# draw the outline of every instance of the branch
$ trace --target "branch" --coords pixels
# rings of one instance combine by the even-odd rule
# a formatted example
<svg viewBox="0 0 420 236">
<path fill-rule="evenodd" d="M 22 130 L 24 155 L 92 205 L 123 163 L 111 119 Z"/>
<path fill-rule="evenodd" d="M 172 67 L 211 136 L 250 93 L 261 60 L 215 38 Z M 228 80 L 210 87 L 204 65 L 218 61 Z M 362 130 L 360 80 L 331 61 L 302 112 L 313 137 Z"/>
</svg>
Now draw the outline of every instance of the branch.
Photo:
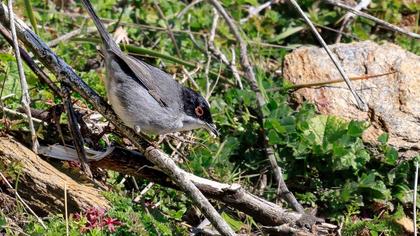
<svg viewBox="0 0 420 236">
<path fill-rule="evenodd" d="M 333 5 L 347 10 L 359 16 L 366 18 L 375 22 L 393 31 L 395 31 L 404 34 L 413 38 L 420 39 L 420 34 L 419 34 L 405 30 L 399 27 L 377 18 L 368 14 L 355 9 L 354 8 L 343 3 L 339 1 L 327 0 L 322 0 L 325 2 L 331 5 Z"/>
<path fill-rule="evenodd" d="M 358 108 L 364 111 L 368 110 L 367 109 L 367 105 L 362 99 L 356 92 L 351 82 L 341 66 L 338 60 L 334 55 L 333 53 L 329 48 L 315 27 L 310 20 L 303 11 L 295 0 L 288 0 L 298 12 L 302 17 L 308 25 L 312 31 L 335 65 L 340 74 L 356 101 Z"/>
<path fill-rule="evenodd" d="M 335 43 L 340 43 L 341 39 L 342 33 L 353 20 L 355 18 L 355 14 L 350 12 L 347 12 L 343 18 L 342 23 L 338 33 L 337 36 Z M 354 8 L 356 10 L 366 9 L 371 2 L 371 0 L 361 0 Z"/>
<path fill-rule="evenodd" d="M 244 71 L 244 76 L 248 81 L 257 98 L 257 104 L 259 115 L 259 120 L 262 127 L 264 123 L 263 111 L 262 111 L 265 104 L 265 100 L 261 91 L 259 87 L 254 73 L 253 68 L 250 63 L 247 52 L 247 45 L 242 38 L 239 31 L 237 27 L 231 18 L 221 4 L 216 0 L 208 0 L 215 8 L 219 13 L 225 20 L 240 46 L 240 56 L 241 66 Z M 302 207 L 295 198 L 293 194 L 289 191 L 285 183 L 281 172 L 281 168 L 278 166 L 274 151 L 272 147 L 268 145 L 268 139 L 263 128 L 263 135 L 264 139 L 265 151 L 267 155 L 276 178 L 278 185 L 278 195 L 284 198 L 292 207 L 296 211 L 301 213 L 305 210 Z"/>
<path fill-rule="evenodd" d="M 8 0 L 9 19 L 13 19 L 8 23 L 10 23 L 10 27 L 12 34 L 13 45 L 15 52 L 15 56 L 16 58 L 22 92 L 22 104 L 25 111 L 28 117 L 29 128 L 31 132 L 32 145 L 32 149 L 36 154 L 39 145 L 34 127 L 30 110 L 30 98 L 28 90 L 28 86 L 25 75 L 23 69 L 22 61 L 19 49 L 18 41 L 17 39 L 14 19 L 13 6 L 13 0 Z"/>
<path fill-rule="evenodd" d="M 317 222 L 322 222 L 322 220 L 303 213 L 299 213 L 286 210 L 277 205 L 252 194 L 238 184 L 226 184 L 196 176 L 192 174 L 182 171 L 185 176 L 194 183 L 205 196 L 222 202 L 253 217 L 256 221 L 269 226 L 275 226 L 285 224 L 290 224 L 296 229 L 295 225 L 299 220 L 306 219 L 311 219 Z M 145 179 L 163 186 L 178 189 L 177 185 L 175 185 L 169 180 L 167 175 L 160 170 L 154 167 L 152 163 L 146 159 L 144 155 L 135 151 L 126 149 L 116 146 L 104 155 L 97 152 L 91 159 L 90 166 L 112 170 L 124 174 Z M 76 152 L 69 147 L 63 148 L 59 145 L 52 145 L 48 147 L 41 146 L 40 151 L 41 154 L 55 159 L 78 161 Z"/>
<path fill-rule="evenodd" d="M 147 158 L 165 172 L 177 184 L 189 195 L 194 199 L 194 201 L 203 213 L 212 223 L 219 232 L 224 235 L 235 235 L 233 231 L 221 217 L 210 203 L 202 194 L 185 176 L 180 168 L 165 154 L 156 148 L 150 147 L 148 142 L 142 139 L 132 130 L 124 125 L 122 121 L 118 118 L 109 105 L 88 86 L 78 76 L 62 59 L 55 55 L 52 51 L 38 36 L 34 34 L 26 24 L 18 19 L 16 19 L 16 27 L 19 38 L 49 70 L 55 74 L 62 82 L 68 86 L 74 91 L 78 92 L 84 99 L 90 103 L 103 115 L 114 124 L 116 128 L 134 144 L 141 152 L 145 152 Z M 9 23 L 8 12 L 3 3 L 0 6 L 0 20 L 3 25 Z"/>
</svg>

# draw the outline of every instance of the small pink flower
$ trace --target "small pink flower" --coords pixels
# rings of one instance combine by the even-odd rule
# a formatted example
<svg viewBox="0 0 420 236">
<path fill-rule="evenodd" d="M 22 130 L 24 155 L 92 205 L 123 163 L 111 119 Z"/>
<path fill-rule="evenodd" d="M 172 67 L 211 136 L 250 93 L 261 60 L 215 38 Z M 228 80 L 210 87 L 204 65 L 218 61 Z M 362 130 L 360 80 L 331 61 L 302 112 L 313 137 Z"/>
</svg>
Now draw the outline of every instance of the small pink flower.
<svg viewBox="0 0 420 236">
<path fill-rule="evenodd" d="M 119 220 L 111 218 L 112 217 L 107 217 L 103 220 L 102 225 L 103 226 L 107 226 L 108 230 L 111 232 L 115 232 L 115 226 L 118 226 L 122 224 Z"/>
</svg>

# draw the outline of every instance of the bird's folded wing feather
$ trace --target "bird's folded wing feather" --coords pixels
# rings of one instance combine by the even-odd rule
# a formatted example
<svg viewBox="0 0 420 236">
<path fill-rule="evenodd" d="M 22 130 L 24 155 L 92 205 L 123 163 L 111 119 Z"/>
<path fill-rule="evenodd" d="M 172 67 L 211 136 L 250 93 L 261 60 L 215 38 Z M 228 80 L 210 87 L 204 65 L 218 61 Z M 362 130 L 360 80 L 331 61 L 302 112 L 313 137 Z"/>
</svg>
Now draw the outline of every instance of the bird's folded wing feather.
<svg viewBox="0 0 420 236">
<path fill-rule="evenodd" d="M 113 50 L 113 53 L 118 57 L 124 61 L 124 62 L 133 73 L 135 78 L 149 93 L 162 107 L 167 107 L 170 102 L 162 96 L 160 95 L 162 91 L 158 86 L 160 86 L 159 83 L 158 78 L 155 78 L 156 76 L 152 74 L 152 72 L 147 64 L 125 54 L 121 51 L 117 51 Z M 172 81 L 168 81 L 169 83 Z"/>
</svg>

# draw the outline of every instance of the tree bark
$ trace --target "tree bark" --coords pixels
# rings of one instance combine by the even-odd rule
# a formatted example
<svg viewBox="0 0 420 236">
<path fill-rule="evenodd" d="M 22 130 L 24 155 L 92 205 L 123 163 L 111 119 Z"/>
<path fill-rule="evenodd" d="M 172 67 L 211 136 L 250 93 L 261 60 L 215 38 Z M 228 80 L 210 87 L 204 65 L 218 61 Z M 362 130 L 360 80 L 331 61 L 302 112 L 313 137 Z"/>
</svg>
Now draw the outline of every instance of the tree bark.
<svg viewBox="0 0 420 236">
<path fill-rule="evenodd" d="M 100 191 L 92 187 L 77 182 L 68 176 L 58 170 L 53 166 L 39 157 L 30 150 L 10 137 L 0 137 L 0 170 L 9 180 L 14 186 L 18 180 L 17 191 L 20 195 L 35 212 L 41 216 L 45 216 L 51 213 L 64 212 L 64 184 L 67 183 L 67 193 L 68 197 L 67 204 L 69 212 L 76 212 L 93 207 L 98 207 L 106 209 L 110 207 L 109 202 L 101 195 Z M 13 196 L 12 191 L 8 191 L 4 184 L 0 180 L 0 185 L 2 190 L 9 195 Z M 12 180 L 11 176 L 17 176 L 18 178 Z M 1 167 L 7 167 L 5 170 Z"/>
</svg>

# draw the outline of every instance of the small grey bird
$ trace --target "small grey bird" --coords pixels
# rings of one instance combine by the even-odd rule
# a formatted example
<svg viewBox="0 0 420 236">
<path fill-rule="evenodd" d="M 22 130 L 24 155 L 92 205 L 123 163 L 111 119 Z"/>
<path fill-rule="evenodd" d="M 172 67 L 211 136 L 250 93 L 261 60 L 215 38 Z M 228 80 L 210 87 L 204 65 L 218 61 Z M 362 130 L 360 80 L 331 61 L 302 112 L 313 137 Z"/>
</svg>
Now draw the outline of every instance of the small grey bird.
<svg viewBox="0 0 420 236">
<path fill-rule="evenodd" d="M 218 132 L 213 122 L 208 103 L 200 94 L 192 90 L 181 85 L 165 72 L 138 59 L 123 53 L 99 19 L 94 10 L 89 0 L 82 0 L 82 2 L 96 26 L 98 30 L 103 43 L 102 49 L 104 57 L 107 74 L 107 78 L 105 83 L 108 99 L 117 115 L 121 118 L 126 125 L 132 128 L 137 132 L 141 132 L 149 134 L 162 134 L 195 129 L 200 128 L 204 128 L 218 136 Z"/>
</svg>

